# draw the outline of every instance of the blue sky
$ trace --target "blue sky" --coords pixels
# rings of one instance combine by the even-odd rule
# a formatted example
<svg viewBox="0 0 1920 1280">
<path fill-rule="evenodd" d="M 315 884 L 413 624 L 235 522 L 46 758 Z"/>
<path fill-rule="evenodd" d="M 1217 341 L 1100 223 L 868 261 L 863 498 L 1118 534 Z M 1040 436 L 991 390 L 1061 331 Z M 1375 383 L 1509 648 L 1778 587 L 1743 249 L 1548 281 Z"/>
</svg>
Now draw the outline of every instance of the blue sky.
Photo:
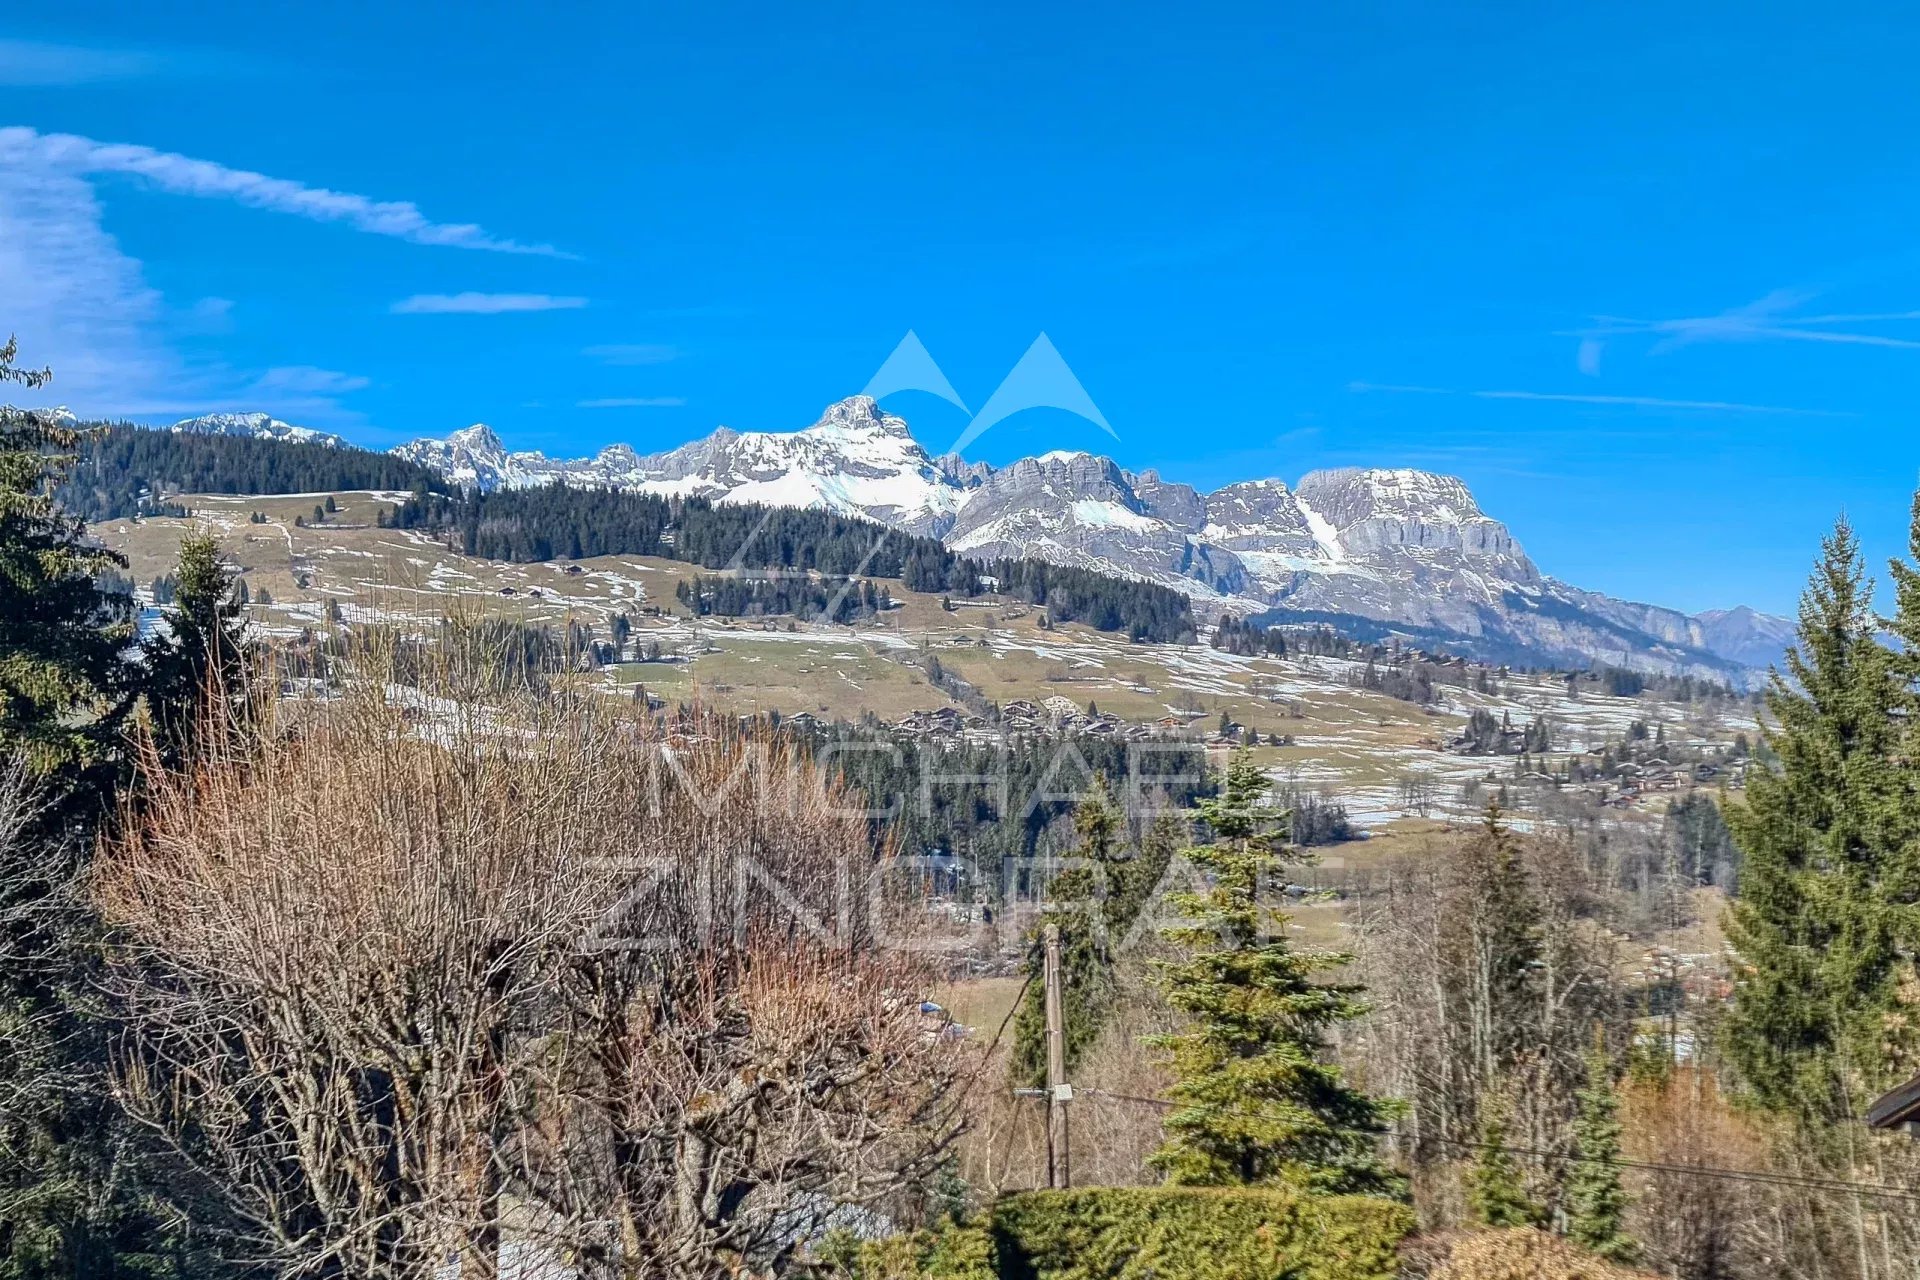
<svg viewBox="0 0 1920 1280">
<path fill-rule="evenodd" d="M 162 420 L 201 410 L 262 408 L 378 446 L 486 420 L 512 444 L 578 454 L 617 440 L 663 448 L 713 428 L 799 428 L 830 400 L 858 391 L 910 328 L 976 411 L 1038 334 L 1046 332 L 1119 439 L 1067 413 L 1036 409 L 999 422 L 966 451 L 991 462 L 1054 447 L 1087 447 L 1201 486 L 1343 464 L 1413 465 L 1460 474 L 1547 571 L 1583 586 L 1684 607 L 1791 607 L 1823 529 L 1845 508 L 1880 558 L 1897 550 L 1920 461 L 1920 100 L 1920 17 L 1901 5 L 919 5 L 370 4 L 158 6 L 72 1 L 11 18 L 0 42 L 0 318 L 76 409 Z M 962 433 L 966 412 L 909 390 L 886 399 L 936 451 Z"/>
</svg>

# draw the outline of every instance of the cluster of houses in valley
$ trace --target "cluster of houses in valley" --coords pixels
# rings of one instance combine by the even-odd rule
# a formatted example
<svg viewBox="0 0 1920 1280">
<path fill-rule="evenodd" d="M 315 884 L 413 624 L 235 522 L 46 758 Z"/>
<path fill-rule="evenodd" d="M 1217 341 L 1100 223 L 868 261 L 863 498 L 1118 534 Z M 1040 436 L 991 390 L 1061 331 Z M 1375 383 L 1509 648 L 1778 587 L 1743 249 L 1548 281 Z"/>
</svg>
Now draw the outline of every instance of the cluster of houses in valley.
<svg viewBox="0 0 1920 1280">
<path fill-rule="evenodd" d="M 1172 713 L 1149 722 L 1131 722 L 1120 716 L 1081 706 L 1058 694 L 1036 701 L 1018 698 L 999 707 L 997 720 L 952 706 L 932 710 L 914 709 L 891 726 L 898 732 L 911 737 L 956 737 L 972 732 L 1011 735 L 1057 734 L 1132 742 L 1172 738 L 1218 745 L 1238 745 L 1255 737 L 1240 724 L 1229 721 L 1203 735 L 1196 729 L 1207 717 L 1205 712 Z"/>
<path fill-rule="evenodd" d="M 1661 760 L 1622 762 L 1614 766 L 1611 784 L 1590 784 L 1582 789 L 1600 804 L 1627 809 L 1649 794 L 1689 790 L 1700 785 L 1739 787 L 1744 785 L 1750 759 L 1742 755 L 1722 762 L 1672 763 Z"/>
</svg>

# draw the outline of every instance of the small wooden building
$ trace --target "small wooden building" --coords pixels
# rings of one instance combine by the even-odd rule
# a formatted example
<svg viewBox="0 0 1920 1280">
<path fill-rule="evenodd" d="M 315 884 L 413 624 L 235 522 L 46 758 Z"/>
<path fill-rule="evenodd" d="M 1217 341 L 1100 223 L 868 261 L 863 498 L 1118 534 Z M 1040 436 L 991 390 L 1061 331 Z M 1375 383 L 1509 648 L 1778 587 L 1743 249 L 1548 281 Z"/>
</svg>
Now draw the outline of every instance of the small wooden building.
<svg viewBox="0 0 1920 1280">
<path fill-rule="evenodd" d="M 1904 1129 L 1920 1138 L 1920 1075 L 1880 1097 L 1869 1108 L 1866 1118 L 1870 1127 L 1883 1130 Z"/>
</svg>

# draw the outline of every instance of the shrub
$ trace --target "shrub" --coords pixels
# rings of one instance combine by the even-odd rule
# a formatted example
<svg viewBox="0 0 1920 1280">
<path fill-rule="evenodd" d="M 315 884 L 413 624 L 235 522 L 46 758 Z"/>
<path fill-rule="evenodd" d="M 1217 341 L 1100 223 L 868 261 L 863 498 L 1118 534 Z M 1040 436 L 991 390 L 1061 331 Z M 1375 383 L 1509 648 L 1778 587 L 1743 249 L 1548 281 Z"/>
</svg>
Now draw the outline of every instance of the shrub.
<svg viewBox="0 0 1920 1280">
<path fill-rule="evenodd" d="M 1005 1198 L 995 1207 L 992 1223 L 1004 1278 L 1025 1280 L 1264 1280 L 1283 1276 L 1303 1280 L 1367 1280 L 1392 1276 L 1397 1269 L 1399 1241 L 1413 1228 L 1412 1214 L 1405 1206 L 1373 1197 L 1320 1197 L 1270 1189 L 1112 1188 L 1095 1190 L 1029 1193 Z"/>
<path fill-rule="evenodd" d="M 1106 1188 L 1074 1191 L 1021 1193 L 1000 1199 L 983 1225 L 955 1225 L 832 1250 L 820 1273 L 846 1280 L 1281 1280 L 1386 1280 L 1397 1272 L 1399 1243 L 1413 1228 L 1412 1214 L 1405 1206 L 1377 1198 L 1315 1196 L 1268 1188 Z"/>
<path fill-rule="evenodd" d="M 993 1237 L 984 1226 L 947 1223 L 937 1228 L 879 1240 L 859 1242 L 850 1247 L 830 1245 L 826 1265 L 820 1269 L 824 1276 L 857 1280 L 997 1280 Z"/>
</svg>

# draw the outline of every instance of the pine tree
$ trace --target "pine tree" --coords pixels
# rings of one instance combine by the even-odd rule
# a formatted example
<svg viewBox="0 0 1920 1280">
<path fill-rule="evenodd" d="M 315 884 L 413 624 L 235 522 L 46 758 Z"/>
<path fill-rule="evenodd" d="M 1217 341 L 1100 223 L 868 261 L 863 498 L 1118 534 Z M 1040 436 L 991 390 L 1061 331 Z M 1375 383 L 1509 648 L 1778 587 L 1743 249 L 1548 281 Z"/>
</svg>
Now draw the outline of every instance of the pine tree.
<svg viewBox="0 0 1920 1280">
<path fill-rule="evenodd" d="M 1730 807 L 1726 820 L 1743 855 L 1738 897 L 1727 914 L 1727 931 L 1740 959 L 1724 1039 L 1729 1058 L 1756 1102 L 1818 1131 L 1834 1132 L 1883 1083 L 1890 1064 L 1883 1044 L 1898 958 L 1895 916 L 1886 897 L 1886 872 L 1898 854 L 1888 845 L 1899 833 L 1896 709 L 1899 704 L 1894 655 L 1880 642 L 1856 539 L 1844 519 L 1828 538 L 1799 610 L 1799 640 L 1766 695 L 1774 723 L 1764 738 L 1780 762 L 1777 771 L 1754 770 L 1744 804 Z"/>
<path fill-rule="evenodd" d="M 134 671 L 122 655 L 134 636 L 130 596 L 101 590 L 101 577 L 127 567 L 123 556 L 84 541 L 84 523 L 58 510 L 51 495 L 69 471 L 82 435 L 47 413 L 0 407 L 0 752 L 21 755 L 37 777 L 59 775 L 75 795 L 102 785 L 121 723 L 132 701 Z M 15 367 L 16 345 L 11 339 L 0 350 L 0 387 L 11 381 L 38 388 L 49 374 Z"/>
<path fill-rule="evenodd" d="M 1610 1066 L 1603 1054 L 1597 1051 L 1589 1058 L 1587 1082 L 1577 1096 L 1577 1111 L 1573 1126 L 1574 1154 L 1564 1189 L 1568 1238 L 1611 1261 L 1628 1266 L 1637 1258 L 1638 1246 L 1623 1228 L 1628 1199 L 1621 1178 L 1621 1128 Z"/>
<path fill-rule="evenodd" d="M 81 438 L 51 415 L 0 406 L 0 1275 L 12 1280 L 164 1278 L 181 1274 L 167 1216 L 157 1208 L 158 1176 L 114 1100 L 110 1072 L 110 1033 L 98 1005 L 100 928 L 80 887 L 94 831 L 110 802 L 122 760 L 116 741 L 136 688 L 137 670 L 123 657 L 133 634 L 129 599 L 102 590 L 100 580 L 126 562 L 83 541 L 83 523 L 58 511 L 51 496 Z M 47 374 L 15 368 L 12 340 L 0 348 L 0 381 L 40 387 Z"/>
<path fill-rule="evenodd" d="M 217 541 L 209 533 L 195 533 L 182 541 L 177 564 L 174 602 L 167 615 L 168 629 L 150 639 L 145 648 L 150 703 L 163 759 L 175 764 L 191 753 L 198 734 L 215 712 L 227 720 L 246 709 L 248 670 L 254 647 L 246 635 L 243 584 L 233 567 L 222 560 Z"/>
<path fill-rule="evenodd" d="M 1507 1132 L 1504 1117 L 1496 1110 L 1491 1110 L 1483 1124 L 1477 1154 L 1467 1176 L 1468 1207 L 1475 1221 L 1491 1228 L 1534 1227 L 1545 1221 L 1545 1212 L 1526 1193 L 1518 1166 L 1507 1146 Z"/>
<path fill-rule="evenodd" d="M 1219 795 L 1200 801 L 1197 811 L 1215 837 L 1214 843 L 1185 850 L 1185 857 L 1212 880 L 1210 890 L 1169 895 L 1186 920 L 1165 932 L 1190 955 L 1163 968 L 1168 1002 L 1192 1021 L 1189 1030 L 1149 1040 L 1166 1051 L 1177 1082 L 1170 1091 L 1175 1107 L 1165 1118 L 1168 1140 L 1150 1161 L 1177 1185 L 1289 1184 L 1323 1192 L 1401 1195 L 1405 1184 L 1382 1161 L 1377 1147 L 1392 1108 L 1347 1084 L 1339 1067 L 1326 1061 L 1327 1030 L 1364 1013 L 1359 987 L 1315 981 L 1316 974 L 1347 962 L 1342 954 L 1297 952 L 1286 939 L 1286 916 L 1261 902 L 1281 863 L 1276 851 L 1287 814 L 1264 803 L 1271 784 L 1244 749 L 1230 763 Z"/>
</svg>

